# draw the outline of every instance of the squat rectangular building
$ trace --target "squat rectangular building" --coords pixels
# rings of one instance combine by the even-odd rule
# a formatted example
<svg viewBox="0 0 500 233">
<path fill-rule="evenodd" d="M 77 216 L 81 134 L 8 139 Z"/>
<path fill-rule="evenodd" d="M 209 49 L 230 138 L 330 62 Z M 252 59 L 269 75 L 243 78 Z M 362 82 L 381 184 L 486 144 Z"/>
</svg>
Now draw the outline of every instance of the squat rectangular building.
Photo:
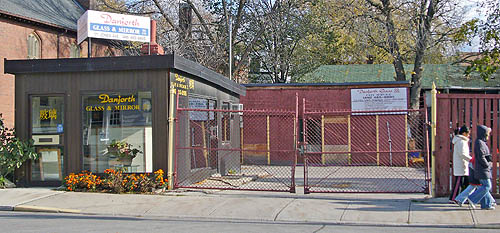
<svg viewBox="0 0 500 233">
<path fill-rule="evenodd" d="M 82 58 L 73 59 L 5 60 L 5 73 L 15 74 L 15 130 L 21 138 L 32 138 L 35 142 L 37 150 L 41 155 L 41 159 L 27 163 L 17 175 L 30 185 L 58 185 L 67 174 L 86 170 L 101 174 L 107 168 L 124 168 L 127 172 L 140 173 L 150 172 L 160 169 L 167 170 L 169 89 L 174 88 L 179 96 L 179 106 L 186 108 L 193 104 L 197 107 L 219 109 L 239 103 L 239 96 L 245 94 L 245 88 L 238 84 L 196 63 L 174 55 L 158 56 Z M 121 143 L 139 151 L 130 164 L 124 163 L 112 152 L 112 146 Z M 190 155 L 179 155 L 177 167 L 179 175 L 187 175 L 192 172 Z M 238 122 L 231 122 L 234 135 L 234 147 L 239 147 Z M 185 133 L 179 135 L 185 140 L 189 137 L 187 128 L 178 130 Z M 221 115 L 214 118 L 217 122 L 216 127 L 221 128 Z"/>
</svg>

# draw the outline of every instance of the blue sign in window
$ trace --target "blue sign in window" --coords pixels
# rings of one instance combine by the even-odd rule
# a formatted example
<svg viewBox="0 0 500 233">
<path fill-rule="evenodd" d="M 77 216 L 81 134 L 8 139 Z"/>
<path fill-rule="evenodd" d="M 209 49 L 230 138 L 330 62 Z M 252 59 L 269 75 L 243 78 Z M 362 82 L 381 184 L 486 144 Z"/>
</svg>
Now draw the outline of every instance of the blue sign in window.
<svg viewBox="0 0 500 233">
<path fill-rule="evenodd" d="M 63 124 L 57 124 L 57 133 L 63 133 L 64 129 L 63 131 Z"/>
</svg>

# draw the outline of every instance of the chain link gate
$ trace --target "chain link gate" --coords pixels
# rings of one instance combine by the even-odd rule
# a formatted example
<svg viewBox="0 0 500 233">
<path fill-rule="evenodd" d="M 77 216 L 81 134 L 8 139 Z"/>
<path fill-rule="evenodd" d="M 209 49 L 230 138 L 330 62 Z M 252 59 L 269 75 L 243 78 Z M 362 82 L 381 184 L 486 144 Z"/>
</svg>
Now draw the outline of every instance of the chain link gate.
<svg viewBox="0 0 500 233">
<path fill-rule="evenodd" d="M 297 133 L 296 129 L 297 121 L 296 111 L 254 110 L 230 110 L 177 108 L 176 127 L 175 173 L 174 188 L 183 188 L 272 191 L 295 192 L 295 172 L 297 151 L 296 146 Z M 231 109 L 230 105 L 222 108 Z"/>
<path fill-rule="evenodd" d="M 305 106 L 303 119 L 304 131 L 303 135 L 305 160 L 304 171 L 304 185 L 305 193 L 314 192 L 374 192 L 395 193 L 415 193 L 428 191 L 429 169 L 427 143 L 426 109 L 418 110 L 406 110 L 366 112 L 338 111 L 306 111 Z"/>
<path fill-rule="evenodd" d="M 297 160 L 304 164 L 304 192 L 377 192 L 410 193 L 427 192 L 429 187 L 429 163 L 427 145 L 426 109 L 416 110 L 367 111 L 308 111 L 304 105 L 300 122 L 298 108 L 294 111 L 266 110 L 230 110 L 231 106 L 223 107 L 224 110 L 177 108 L 175 134 L 176 143 L 175 147 L 174 188 L 185 188 L 295 192 L 295 181 Z M 299 138 L 303 146 L 298 150 Z M 302 174 L 297 173 L 300 180 Z"/>
</svg>

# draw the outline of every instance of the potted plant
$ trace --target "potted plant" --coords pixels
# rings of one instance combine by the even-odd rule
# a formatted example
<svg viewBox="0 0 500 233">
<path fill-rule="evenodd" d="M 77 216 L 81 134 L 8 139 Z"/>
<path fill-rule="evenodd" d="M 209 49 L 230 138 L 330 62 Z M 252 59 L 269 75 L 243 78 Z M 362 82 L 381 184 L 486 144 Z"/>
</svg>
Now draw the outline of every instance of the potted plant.
<svg viewBox="0 0 500 233">
<path fill-rule="evenodd" d="M 108 152 L 108 154 L 114 155 L 117 157 L 118 161 L 122 163 L 125 166 L 130 166 L 132 162 L 132 160 L 136 157 L 137 153 L 142 153 L 141 151 L 135 148 L 132 148 L 133 145 L 124 141 L 116 140 L 112 140 L 112 142 L 107 146 Z"/>
</svg>

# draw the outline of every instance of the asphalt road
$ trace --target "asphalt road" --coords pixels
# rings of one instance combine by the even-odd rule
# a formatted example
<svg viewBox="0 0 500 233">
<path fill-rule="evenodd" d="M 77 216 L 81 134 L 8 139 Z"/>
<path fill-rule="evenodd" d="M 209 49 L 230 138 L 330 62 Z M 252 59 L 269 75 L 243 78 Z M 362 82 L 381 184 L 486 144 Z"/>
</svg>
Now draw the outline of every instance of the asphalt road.
<svg viewBox="0 0 500 233">
<path fill-rule="evenodd" d="M 498 232 L 498 230 L 492 229 L 448 228 L 413 227 L 401 226 L 365 226 L 349 225 L 301 224 L 278 222 L 253 222 L 223 221 L 196 219 L 157 219 L 111 216 L 95 216 L 89 215 L 67 214 L 32 213 L 24 212 L 0 212 L 0 232 L 63 232 L 67 233 L 74 232 L 218 232 L 270 232 L 274 233 L 285 232 L 289 233 L 296 232 L 379 232 L 387 233 L 396 232 L 434 232 L 438 233 L 447 232 L 461 232 L 465 233 L 474 232 Z"/>
</svg>

